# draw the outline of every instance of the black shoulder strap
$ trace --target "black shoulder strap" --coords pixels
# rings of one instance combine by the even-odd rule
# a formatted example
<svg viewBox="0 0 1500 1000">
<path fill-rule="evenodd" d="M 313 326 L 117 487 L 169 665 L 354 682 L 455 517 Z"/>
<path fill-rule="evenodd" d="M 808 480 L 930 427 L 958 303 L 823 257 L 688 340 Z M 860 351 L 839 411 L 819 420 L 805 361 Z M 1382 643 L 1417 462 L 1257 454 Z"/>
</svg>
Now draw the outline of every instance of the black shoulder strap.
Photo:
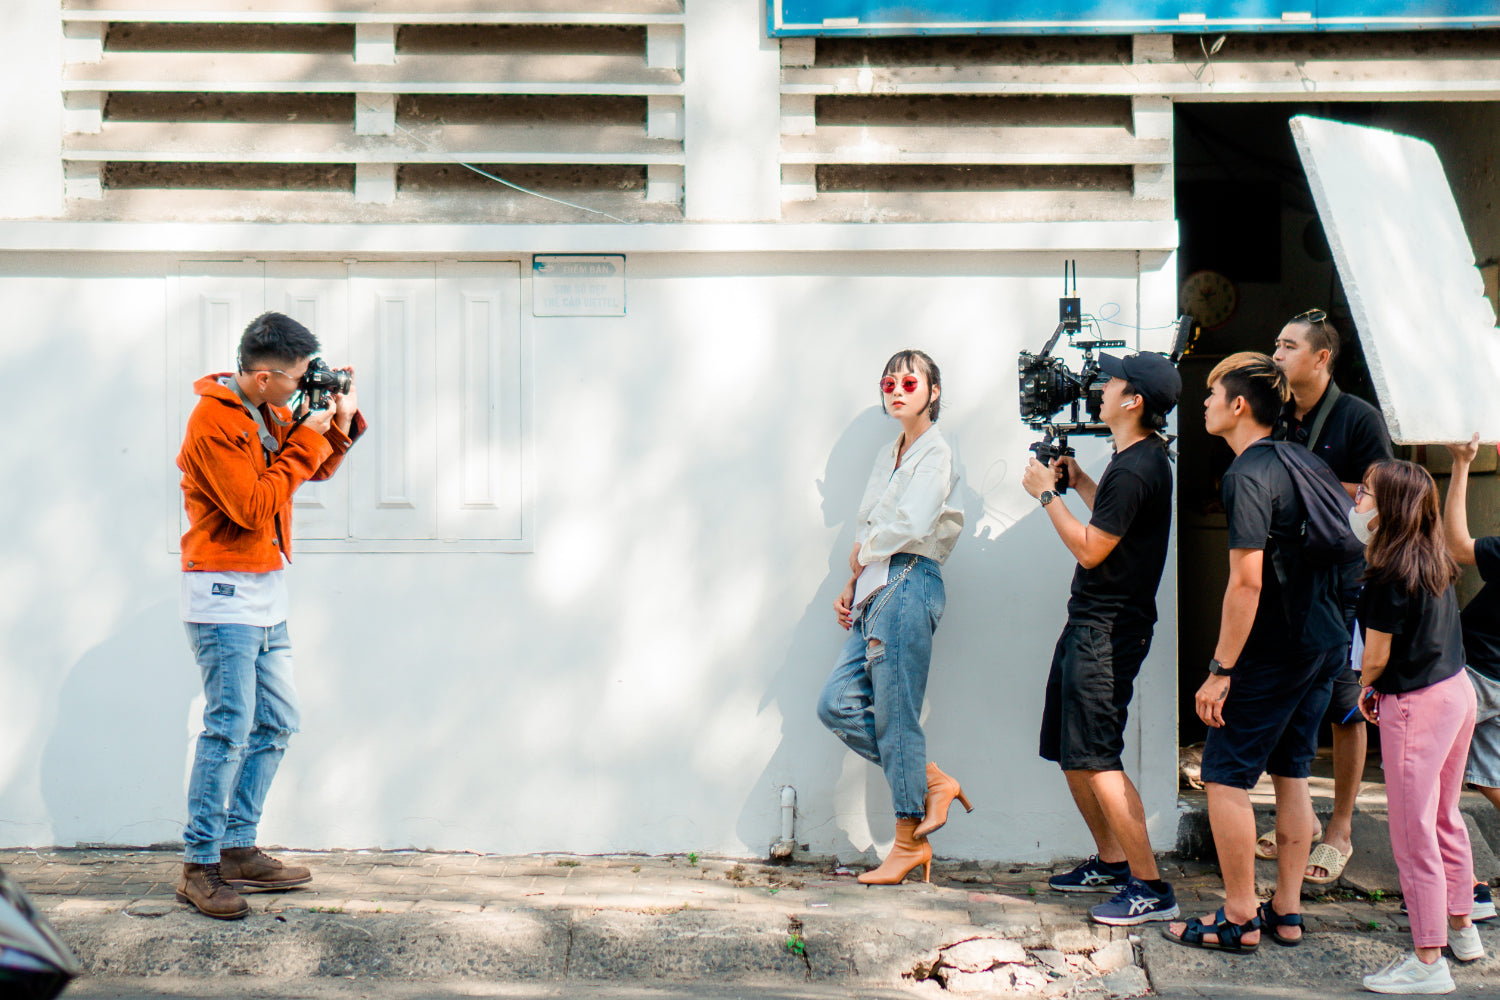
<svg viewBox="0 0 1500 1000">
<path fill-rule="evenodd" d="M 1326 421 L 1341 393 L 1335 382 L 1330 381 L 1317 415 L 1311 427 L 1307 445 L 1309 451 L 1313 450 L 1317 444 Z"/>
</svg>

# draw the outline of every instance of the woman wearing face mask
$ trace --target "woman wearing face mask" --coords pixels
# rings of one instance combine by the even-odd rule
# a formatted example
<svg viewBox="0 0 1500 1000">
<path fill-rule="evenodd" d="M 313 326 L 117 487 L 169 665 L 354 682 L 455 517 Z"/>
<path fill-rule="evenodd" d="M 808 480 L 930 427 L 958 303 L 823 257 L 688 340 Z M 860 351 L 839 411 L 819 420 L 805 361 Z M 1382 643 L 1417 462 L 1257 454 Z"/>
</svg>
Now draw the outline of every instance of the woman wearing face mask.
<svg viewBox="0 0 1500 1000">
<path fill-rule="evenodd" d="M 932 849 L 925 835 L 944 825 L 954 797 L 970 808 L 958 782 L 927 761 L 925 738 L 919 719 L 925 693 L 933 633 L 944 611 L 945 595 L 940 566 L 947 559 L 962 527 L 963 513 L 952 502 L 957 479 L 951 451 L 934 424 L 940 411 L 941 377 L 937 365 L 922 351 L 904 350 L 888 360 L 879 384 L 884 411 L 902 425 L 899 437 L 878 453 L 860 507 L 855 544 L 849 558 L 851 576 L 835 603 L 837 622 L 851 632 L 818 701 L 819 719 L 854 752 L 882 767 L 890 787 L 896 818 L 895 844 L 882 865 L 858 877 L 865 884 L 895 884 L 920 865 L 929 881 Z"/>
<path fill-rule="evenodd" d="M 1485 954 L 1472 920 L 1473 886 L 1470 842 L 1458 803 L 1476 711 L 1475 692 L 1466 675 L 1458 609 L 1453 585 L 1459 571 L 1446 546 L 1436 484 L 1426 470 L 1407 461 L 1387 461 L 1370 467 L 1357 493 L 1350 524 L 1366 545 L 1367 572 L 1358 612 L 1364 631 L 1360 708 L 1367 720 L 1379 726 L 1387 789 L 1392 846 L 1411 923 L 1414 953 L 1399 956 L 1384 969 L 1363 979 L 1366 990 L 1393 994 L 1449 993 L 1456 987 L 1440 948 L 1450 945 L 1456 958 L 1472 962 Z"/>
</svg>

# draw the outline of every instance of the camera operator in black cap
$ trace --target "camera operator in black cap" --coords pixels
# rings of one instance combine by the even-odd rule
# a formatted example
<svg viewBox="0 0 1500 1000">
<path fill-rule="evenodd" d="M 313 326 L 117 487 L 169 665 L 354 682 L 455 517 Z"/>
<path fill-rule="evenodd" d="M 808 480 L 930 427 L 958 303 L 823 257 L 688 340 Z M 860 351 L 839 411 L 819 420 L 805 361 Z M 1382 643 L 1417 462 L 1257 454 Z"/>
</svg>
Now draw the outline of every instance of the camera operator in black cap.
<svg viewBox="0 0 1500 1000">
<path fill-rule="evenodd" d="M 1160 878 L 1148 836 L 1140 794 L 1123 769 L 1124 730 L 1135 678 L 1148 651 L 1157 615 L 1155 597 L 1166 559 L 1172 516 L 1172 477 L 1166 438 L 1160 433 L 1181 392 L 1181 379 L 1173 363 L 1162 354 L 1142 353 L 1124 358 L 1101 353 L 1098 368 L 1110 378 L 1103 388 L 1101 418 L 1112 433 L 1115 453 L 1097 485 L 1070 456 L 1054 460 L 1049 467 L 1031 458 L 1023 476 L 1023 487 L 1038 500 L 1078 565 L 1073 578 L 1067 623 L 1057 644 L 1048 678 L 1039 755 L 1060 765 L 1077 806 L 1097 845 L 1097 854 L 1048 882 L 1057 891 L 1112 893 L 1112 899 L 1091 909 L 1093 919 L 1113 926 L 1174 919 L 1179 912 L 1172 887 Z M 1091 513 L 1088 524 L 1081 523 L 1053 491 L 1063 472 Z"/>
</svg>

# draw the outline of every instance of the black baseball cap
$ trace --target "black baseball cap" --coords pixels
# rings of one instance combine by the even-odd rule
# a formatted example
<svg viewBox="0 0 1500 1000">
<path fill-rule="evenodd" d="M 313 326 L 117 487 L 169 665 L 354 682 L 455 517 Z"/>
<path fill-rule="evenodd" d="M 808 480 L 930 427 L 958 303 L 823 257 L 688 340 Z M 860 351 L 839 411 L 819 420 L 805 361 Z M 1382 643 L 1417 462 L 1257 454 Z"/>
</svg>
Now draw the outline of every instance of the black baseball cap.
<svg viewBox="0 0 1500 1000">
<path fill-rule="evenodd" d="M 1163 414 L 1169 413 L 1178 403 L 1182 386 L 1181 378 L 1174 364 L 1162 353 L 1142 352 L 1130 356 L 1119 357 L 1104 353 L 1099 354 L 1099 368 L 1105 374 L 1127 380 L 1153 409 Z"/>
</svg>

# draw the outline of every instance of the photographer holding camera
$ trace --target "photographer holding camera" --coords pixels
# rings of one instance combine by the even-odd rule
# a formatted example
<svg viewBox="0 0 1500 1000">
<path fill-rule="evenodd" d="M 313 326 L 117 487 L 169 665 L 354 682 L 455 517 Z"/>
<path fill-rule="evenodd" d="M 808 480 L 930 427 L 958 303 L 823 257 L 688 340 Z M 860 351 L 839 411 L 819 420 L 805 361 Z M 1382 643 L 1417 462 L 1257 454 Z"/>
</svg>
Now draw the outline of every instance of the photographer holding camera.
<svg viewBox="0 0 1500 1000">
<path fill-rule="evenodd" d="M 239 919 L 250 909 L 234 887 L 281 888 L 311 882 L 309 869 L 286 866 L 254 846 L 265 797 L 299 718 L 286 619 L 289 604 L 283 568 L 290 555 L 292 495 L 304 481 L 330 478 L 366 425 L 358 410 L 351 370 L 333 371 L 315 357 L 320 343 L 305 326 L 282 314 L 268 311 L 247 325 L 239 345 L 238 372 L 207 375 L 193 384 L 200 399 L 189 418 L 178 461 L 189 527 L 182 539 L 181 617 L 202 675 L 206 704 L 190 780 L 183 873 L 175 896 L 212 918 Z M 287 405 L 301 391 L 308 408 L 295 421 Z"/>
<path fill-rule="evenodd" d="M 1098 853 L 1067 873 L 1050 878 L 1049 885 L 1059 891 L 1114 893 L 1113 898 L 1090 911 L 1096 921 L 1114 926 L 1173 919 L 1179 912 L 1172 887 L 1161 879 L 1152 852 L 1139 793 L 1122 766 L 1124 731 L 1136 676 L 1149 648 L 1157 616 L 1155 597 L 1165 563 L 1172 517 L 1172 474 L 1166 441 L 1160 433 L 1181 392 L 1181 379 L 1173 363 L 1162 354 L 1142 353 L 1127 357 L 1099 355 L 1098 369 L 1107 376 L 1099 415 L 1112 434 L 1115 454 L 1096 485 L 1069 456 L 1055 459 L 1048 466 L 1031 458 L 1023 476 L 1023 488 L 1039 499 L 1065 546 L 1078 562 L 1073 579 L 1066 626 L 1056 646 L 1048 679 L 1040 739 L 1040 756 L 1060 764 L 1076 804 L 1096 844 Z M 1088 524 L 1080 523 L 1053 491 L 1062 480 L 1073 486 L 1092 514 Z"/>
</svg>

